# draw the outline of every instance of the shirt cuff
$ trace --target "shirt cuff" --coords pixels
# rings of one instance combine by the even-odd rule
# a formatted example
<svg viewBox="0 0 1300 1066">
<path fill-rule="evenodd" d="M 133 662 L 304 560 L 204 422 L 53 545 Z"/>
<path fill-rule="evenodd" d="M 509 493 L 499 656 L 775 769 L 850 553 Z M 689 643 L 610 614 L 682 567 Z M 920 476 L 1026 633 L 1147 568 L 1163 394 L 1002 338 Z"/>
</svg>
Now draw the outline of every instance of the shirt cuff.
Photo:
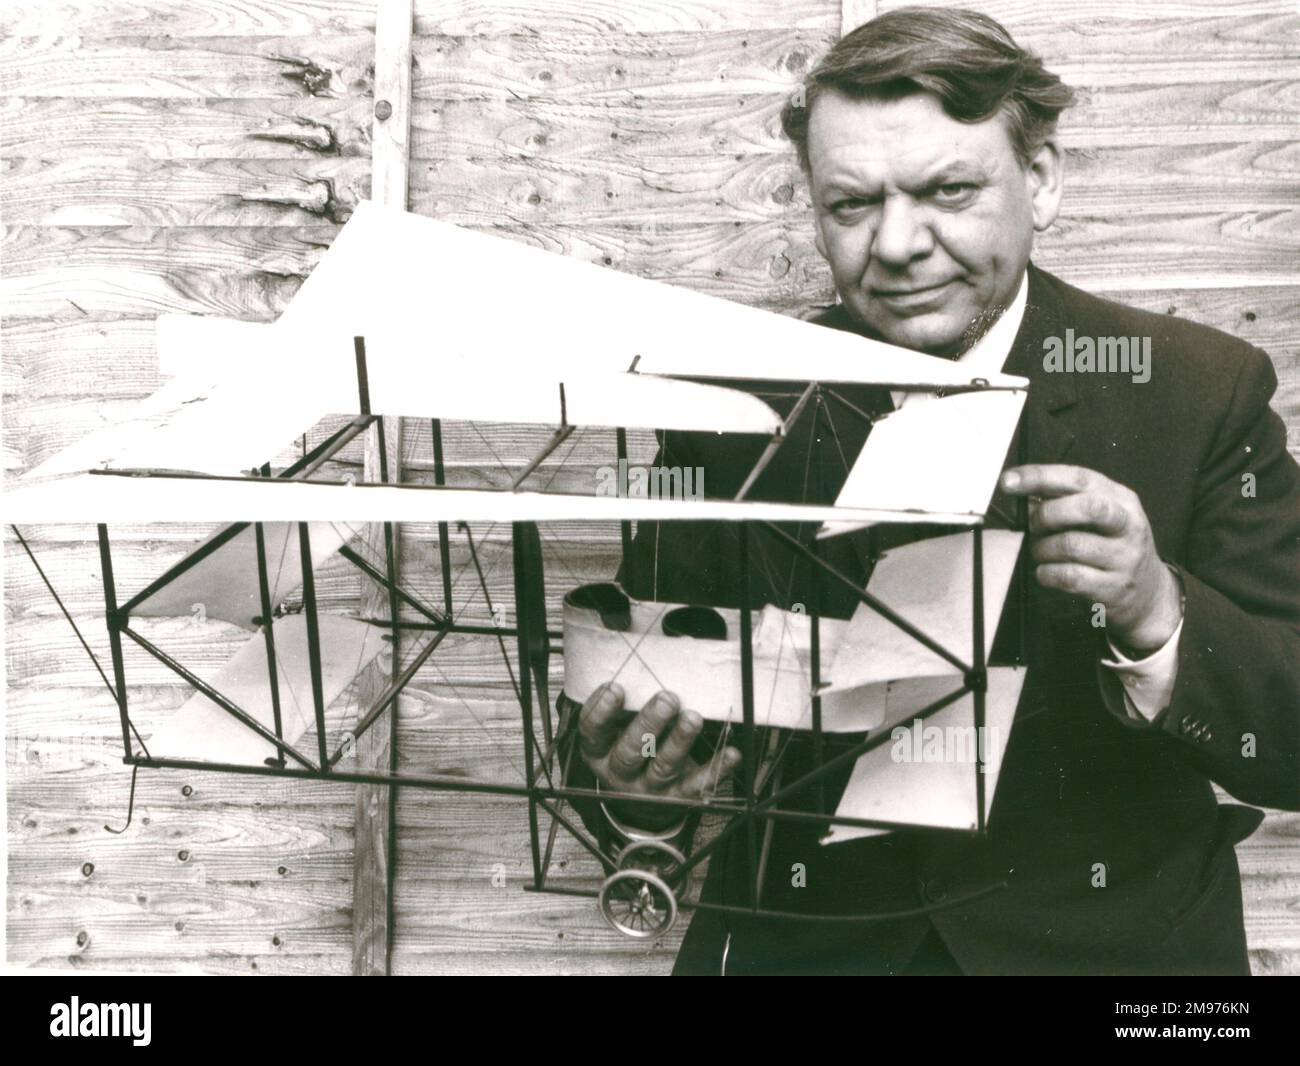
<svg viewBox="0 0 1300 1066">
<path fill-rule="evenodd" d="M 1137 660 L 1129 659 L 1108 639 L 1111 659 L 1101 659 L 1101 664 L 1117 678 L 1122 688 L 1127 716 L 1133 720 L 1151 722 L 1171 704 L 1177 678 L 1179 644 L 1184 622 L 1181 618 L 1178 625 L 1164 646 L 1144 658 Z"/>
</svg>

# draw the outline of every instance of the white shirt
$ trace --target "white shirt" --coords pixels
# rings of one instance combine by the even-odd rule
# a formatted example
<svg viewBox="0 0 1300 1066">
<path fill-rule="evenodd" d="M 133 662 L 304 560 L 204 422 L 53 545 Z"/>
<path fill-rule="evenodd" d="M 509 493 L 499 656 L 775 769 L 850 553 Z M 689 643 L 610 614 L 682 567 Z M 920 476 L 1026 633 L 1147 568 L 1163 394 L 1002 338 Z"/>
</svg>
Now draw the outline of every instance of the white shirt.
<svg viewBox="0 0 1300 1066">
<path fill-rule="evenodd" d="M 1140 660 L 1127 659 L 1108 638 L 1112 659 L 1101 659 L 1101 665 L 1120 682 L 1124 697 L 1124 714 L 1136 721 L 1151 721 L 1170 704 L 1177 676 L 1178 652 L 1183 623 L 1182 619 L 1167 643 L 1154 653 Z M 1028 281 L 1026 272 L 1010 305 L 982 338 L 956 361 L 980 373 L 973 376 L 989 376 L 1001 372 L 1021 326 L 1027 304 Z M 895 408 L 932 399 L 929 394 L 897 391 L 892 393 Z M 1110 696 L 1103 685 L 1103 696 Z M 1106 701 L 1115 710 L 1111 698 Z"/>
<path fill-rule="evenodd" d="M 972 376 L 989 376 L 1002 372 L 1003 366 L 1021 326 L 1027 303 L 1028 280 L 1026 272 L 1022 277 L 1017 293 L 1006 310 L 986 332 L 980 340 L 955 361 L 978 372 Z M 892 393 L 895 408 L 931 399 L 931 394 L 898 391 Z"/>
</svg>

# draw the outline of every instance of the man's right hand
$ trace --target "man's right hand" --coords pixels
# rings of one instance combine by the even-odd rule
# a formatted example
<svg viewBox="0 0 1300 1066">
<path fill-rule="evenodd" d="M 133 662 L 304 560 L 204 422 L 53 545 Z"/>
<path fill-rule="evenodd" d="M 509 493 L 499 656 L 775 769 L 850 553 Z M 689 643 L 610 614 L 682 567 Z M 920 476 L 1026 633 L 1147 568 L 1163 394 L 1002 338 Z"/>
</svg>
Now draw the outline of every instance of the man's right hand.
<svg viewBox="0 0 1300 1066">
<path fill-rule="evenodd" d="M 660 691 L 637 714 L 625 709 L 623 688 L 612 682 L 598 687 L 583 705 L 579 719 L 579 740 L 581 755 L 606 790 L 700 801 L 711 799 L 721 780 L 741 761 L 741 751 L 729 745 L 703 766 L 689 754 L 704 725 L 701 715 L 681 708 L 675 695 Z M 681 808 L 657 804 L 639 805 L 627 800 L 619 805 L 618 816 L 636 827 L 653 830 L 673 824 L 681 818 Z"/>
</svg>

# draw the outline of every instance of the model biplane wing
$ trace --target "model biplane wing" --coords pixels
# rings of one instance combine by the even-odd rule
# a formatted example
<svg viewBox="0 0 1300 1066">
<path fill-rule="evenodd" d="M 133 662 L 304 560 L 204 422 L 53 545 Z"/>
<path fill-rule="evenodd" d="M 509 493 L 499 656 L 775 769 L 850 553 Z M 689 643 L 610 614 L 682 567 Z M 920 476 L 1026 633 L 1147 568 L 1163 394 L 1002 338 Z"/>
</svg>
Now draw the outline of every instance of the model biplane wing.
<svg viewBox="0 0 1300 1066">
<path fill-rule="evenodd" d="M 489 235 L 363 201 L 275 324 L 331 348 L 346 366 L 351 357 L 351 337 L 395 338 L 405 353 L 402 374 L 432 372 L 442 358 L 504 359 L 516 366 L 612 373 L 635 367 L 642 373 L 681 377 L 855 383 L 934 389 L 971 385 L 971 373 L 960 364 L 548 252 L 514 240 Z M 1024 385 L 1024 381 L 1004 374 L 987 379 L 990 386 Z"/>
<path fill-rule="evenodd" d="M 278 745 L 248 727 L 202 691 L 195 693 L 148 738 L 149 752 L 154 757 L 256 766 L 279 757 Z M 311 672 L 306 617 L 293 615 L 275 621 L 276 680 L 281 718 L 279 737 L 286 745 L 294 745 L 314 726 Z M 360 620 L 323 614 L 319 618 L 322 700 L 328 708 L 385 647 L 381 630 Z M 275 737 L 275 704 L 268 689 L 268 651 L 262 639 L 252 639 L 238 649 L 209 682 L 212 688 L 262 726 L 264 733 Z"/>
<path fill-rule="evenodd" d="M 356 364 L 331 369 L 293 356 L 310 351 L 310 343 L 290 340 L 287 348 L 265 331 L 241 343 L 263 355 L 255 370 L 239 362 L 236 370 L 189 372 L 163 386 L 123 420 L 98 431 L 40 464 L 25 476 L 26 481 L 88 470 L 167 470 L 234 476 L 261 467 L 328 416 L 357 408 Z M 414 417 L 605 427 L 636 427 L 760 434 L 776 434 L 783 424 L 774 411 L 757 397 L 711 385 L 629 373 L 574 374 L 566 377 L 484 360 L 449 359 L 403 383 L 396 350 L 366 342 L 370 405 L 376 411 Z"/>
<path fill-rule="evenodd" d="M 671 681 L 701 713 L 748 733 L 851 736 L 856 765 L 829 838 L 914 824 L 983 831 L 1005 737 L 981 747 L 974 766 L 900 768 L 883 747 L 891 728 L 970 719 L 977 729 L 1009 727 L 1024 669 L 985 664 L 1022 536 L 981 529 L 1026 393 L 1027 381 L 1003 374 L 976 377 L 963 365 L 567 258 L 509 240 L 362 202 L 276 323 L 265 324 L 166 316 L 159 323 L 160 366 L 176 376 L 124 418 L 41 462 L 4 495 L 7 523 L 97 523 L 114 681 L 128 763 L 465 789 L 463 779 L 347 772 L 324 714 L 384 647 L 384 633 L 415 632 L 414 650 L 373 704 L 351 721 L 351 737 L 369 729 L 449 633 L 517 638 L 526 773 L 523 785 L 475 783 L 474 788 L 527 797 L 533 815 L 556 804 L 583 795 L 562 783 L 557 752 L 572 716 L 552 729 L 547 684 L 548 638 L 538 522 L 620 522 L 627 545 L 633 522 L 727 521 L 783 539 L 832 580 L 848 584 L 865 606 L 848 621 L 768 607 L 719 611 L 724 639 L 668 631 L 664 620 L 678 605 L 628 602 L 625 625 L 566 600 L 564 619 L 565 695 L 577 700 L 614 674 L 637 703 Z M 740 490 L 727 498 L 622 494 L 551 492 L 533 476 L 564 442 L 583 430 L 614 430 L 621 461 L 629 428 L 748 434 L 763 445 Z M 750 491 L 810 404 L 819 420 L 835 402 L 874 424 L 833 505 L 755 499 Z M 514 538 L 516 624 L 483 626 L 459 619 L 450 580 L 449 529 L 475 523 L 505 524 Z M 440 420 L 551 426 L 550 441 L 500 488 L 454 488 L 444 481 Z M 321 470 L 371 426 L 384 433 L 384 415 L 431 420 L 434 483 L 337 480 Z M 220 528 L 143 590 L 117 598 L 107 523 L 212 522 Z M 256 631 L 210 681 L 197 677 L 132 625 L 132 618 L 188 616 L 198 604 L 205 616 Z M 430 608 L 397 581 L 394 556 L 369 560 L 351 546 L 366 525 L 438 524 L 445 602 Z M 884 554 L 864 589 L 824 563 L 815 540 L 880 523 L 929 523 L 961 531 Z M 144 743 L 129 717 L 122 643 L 128 638 L 194 687 L 196 693 Z M 678 889 L 661 861 L 609 856 L 565 823 L 608 868 L 618 867 L 599 893 L 604 914 L 627 933 L 632 925 L 613 916 L 630 884 L 637 914 L 661 903 L 675 912 Z M 315 571 L 339 554 L 388 592 L 388 617 L 356 619 L 321 614 L 315 601 Z M 736 799 L 702 806 L 753 820 L 777 810 L 797 781 L 758 797 L 761 773 L 755 766 Z M 868 415 L 834 391 L 847 385 L 878 385 L 910 396 L 889 415 Z M 793 406 L 783 417 L 749 388 L 755 382 L 789 383 Z M 534 884 L 543 889 L 547 869 L 532 818 Z M 673 866 L 681 874 L 705 857 L 716 841 Z M 272 466 L 299 440 L 303 454 L 278 470 Z M 315 752 L 296 747 L 314 729 Z"/>
<path fill-rule="evenodd" d="M 297 482 L 272 479 L 191 477 L 166 473 L 102 473 L 88 473 L 19 488 L 5 494 L 6 520 L 12 524 L 89 523 L 108 517 L 118 523 L 230 521 L 232 515 L 245 522 L 428 523 L 451 521 L 495 523 L 569 521 L 733 521 L 819 523 L 834 520 L 873 522 L 916 522 L 920 513 L 824 505 L 750 501 L 602 496 L 527 491 L 445 488 L 427 486 Z M 938 524 L 967 525 L 983 517 L 979 512 L 926 513 L 924 520 Z"/>
<path fill-rule="evenodd" d="M 1026 672 L 1023 667 L 990 667 L 988 673 L 986 698 L 982 724 L 975 726 L 974 693 L 968 693 L 923 720 L 910 718 L 910 712 L 903 714 L 891 728 L 891 741 L 860 756 L 835 812 L 846 817 L 970 831 L 988 822 L 1002 764 Z M 952 679 L 935 677 L 913 687 L 914 708 L 924 707 L 952 690 Z M 822 843 L 837 843 L 883 833 L 884 829 L 837 823 L 828 831 Z M 979 790 L 971 786 L 971 766 L 978 764 L 985 778 L 981 812 Z"/>
<path fill-rule="evenodd" d="M 301 541 L 297 523 L 262 523 L 260 532 L 252 525 L 243 523 L 222 529 L 205 539 L 196 550 L 200 561 L 149 591 L 131 608 L 134 615 L 152 617 L 184 617 L 201 604 L 204 619 L 218 619 L 247 629 L 260 626 L 263 610 L 260 598 L 258 552 L 264 554 L 269 598 L 273 607 L 284 603 L 300 586 L 302 571 Z M 336 522 L 314 522 L 308 524 L 312 571 L 318 570 L 341 547 L 364 530 L 362 525 Z"/>
<path fill-rule="evenodd" d="M 824 520 L 828 536 L 897 515 L 951 521 L 984 513 L 1024 399 L 1025 379 L 1002 375 L 975 379 L 963 365 L 569 259 L 512 241 L 362 202 L 276 323 L 205 322 L 165 315 L 158 332 L 166 366 L 181 372 L 127 417 L 37 465 L 23 482 L 91 471 L 183 472 L 235 477 L 260 468 L 328 416 L 354 413 L 559 426 L 556 441 L 578 426 L 765 434 L 777 448 L 788 425 L 756 395 L 689 378 L 860 384 L 919 391 L 926 400 L 879 418 L 836 503 L 843 514 Z M 79 485 L 52 492 L 81 494 Z"/>
</svg>

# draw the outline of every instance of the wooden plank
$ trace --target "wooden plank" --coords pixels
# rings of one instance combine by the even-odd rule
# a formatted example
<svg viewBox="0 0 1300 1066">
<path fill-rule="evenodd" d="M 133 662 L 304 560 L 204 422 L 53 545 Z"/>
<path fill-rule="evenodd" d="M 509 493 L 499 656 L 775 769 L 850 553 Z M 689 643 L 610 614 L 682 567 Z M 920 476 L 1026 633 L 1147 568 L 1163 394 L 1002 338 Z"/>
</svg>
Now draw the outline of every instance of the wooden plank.
<svg viewBox="0 0 1300 1066">
<path fill-rule="evenodd" d="M 492 229 L 497 234 L 592 262 L 696 288 L 726 298 L 782 311 L 804 308 L 827 296 L 827 277 L 812 244 L 810 223 L 805 219 L 776 220 L 748 225 L 729 223 L 669 227 L 652 213 L 637 224 L 596 226 L 522 222 L 513 229 Z M 278 316 L 302 282 L 296 271 L 263 270 L 233 276 L 204 269 L 194 261 L 163 275 L 140 259 L 129 269 L 116 270 L 109 265 L 44 270 L 14 265 L 12 276 L 0 278 L 0 291 L 14 318 L 45 317 L 72 319 L 95 314 L 157 315 L 166 312 L 219 314 L 264 321 Z M 179 229 L 168 237 L 183 248 L 187 240 Z"/>
<path fill-rule="evenodd" d="M 841 0 L 840 7 L 840 35 L 845 36 L 853 30 L 874 18 L 879 12 L 879 0 Z"/>
<path fill-rule="evenodd" d="M 414 42 L 417 73 L 413 87 L 417 99 L 553 99 L 682 96 L 703 92 L 788 93 L 835 41 L 834 35 L 821 31 L 735 29 L 716 33 L 662 33 L 650 35 L 519 35 L 475 38 L 471 47 L 460 37 L 420 37 Z M 1253 17 L 1172 23 L 1167 19 L 1084 28 L 1070 36 L 1060 33 L 1056 24 L 1047 24 L 1022 42 L 1031 47 L 1048 45 L 1059 54 L 1044 54 L 1045 61 L 1070 83 L 1089 88 L 1295 78 L 1297 17 Z"/>
<path fill-rule="evenodd" d="M 0 150 L 7 159 L 34 156 L 46 159 L 127 156 L 136 160 L 274 158 L 311 159 L 321 156 L 370 156 L 370 143 L 364 128 L 371 114 L 372 100 L 358 93 L 340 97 L 302 97 L 261 99 L 55 98 L 12 96 L 0 100 Z"/>
<path fill-rule="evenodd" d="M 220 277 L 238 276 L 304 280 L 323 256 L 339 227 L 333 224 L 295 227 L 174 227 L 162 226 L 118 227 L 33 226 L 9 224 L 0 237 L 0 251 L 7 261 L 2 278 L 15 290 L 25 278 L 47 277 L 60 268 L 98 272 L 108 279 L 116 270 L 125 285 L 128 273 L 163 278 L 184 275 L 197 280 L 206 266 L 213 274 L 211 283 L 196 288 L 213 288 Z M 71 306 L 74 317 L 84 319 L 98 308 L 83 306 L 81 313 Z"/>
<path fill-rule="evenodd" d="M 396 790 L 374 785 L 356 786 L 355 824 L 356 848 L 353 873 L 352 972 L 358 975 L 389 975 L 394 929 L 392 924 L 396 849 Z M 405 209 L 408 201 L 408 162 L 411 101 L 413 0 L 378 0 L 374 44 L 374 107 L 372 199 L 379 204 Z M 397 724 L 403 701 L 398 697 L 356 743 L 356 764 L 363 770 L 392 771 L 397 763 Z M 387 455 L 377 426 L 366 434 L 363 474 L 366 481 L 403 481 L 402 421 L 398 418 L 383 418 Z M 366 529 L 364 557 L 390 559 L 389 580 L 401 581 L 397 562 L 400 546 L 397 526 L 372 525 Z M 390 663 L 369 670 L 362 688 L 361 707 L 369 706 L 399 672 L 402 643 L 393 631 Z M 362 580 L 362 610 L 365 617 L 388 617 L 397 610 L 395 598 L 376 583 Z"/>
<path fill-rule="evenodd" d="M 739 94 L 719 92 L 645 98 L 625 95 L 602 98 L 554 99 L 542 96 L 520 102 L 512 97 L 477 100 L 418 100 L 413 112 L 412 155 L 413 160 L 481 159 L 550 156 L 563 158 L 608 157 L 618 160 L 645 157 L 677 160 L 679 167 L 718 155 L 730 158 L 757 153 L 791 154 L 792 148 L 780 132 L 778 116 L 783 100 L 769 93 Z"/>
<path fill-rule="evenodd" d="M 732 0 L 566 0 L 557 0 L 543 7 L 520 0 L 416 0 L 416 29 L 419 34 L 443 33 L 459 36 L 484 36 L 523 32 L 544 37 L 564 33 L 636 33 L 713 32 L 732 28 L 759 29 L 802 29 L 832 26 L 836 15 L 827 0 L 747 0 L 739 5 Z"/>
<path fill-rule="evenodd" d="M 415 5 L 415 32 L 422 35 L 438 33 L 467 36 L 521 32 L 523 26 L 538 34 L 565 32 L 619 32 L 642 33 L 719 30 L 737 26 L 774 29 L 831 25 L 835 18 L 827 0 L 748 0 L 740 6 L 729 0 L 620 0 L 614 4 L 596 0 L 558 0 L 543 8 L 516 0 L 419 0 Z M 160 34 L 172 37 L 223 36 L 304 35 L 323 30 L 341 33 L 375 30 L 374 0 L 242 0 L 238 5 L 220 0 L 80 0 L 59 9 L 59 29 L 70 34 L 111 36 Z M 49 32 L 50 15 L 41 0 L 23 0 L 0 9 L 0 31 L 7 35 L 36 35 Z"/>
<path fill-rule="evenodd" d="M 138 893 L 129 884 L 115 891 L 86 892 L 82 886 L 31 885 L 26 892 L 14 887 L 23 921 L 9 923 L 8 948 L 14 961 L 32 965 L 45 961 L 52 946 L 75 966 L 104 965 L 107 959 L 130 958 L 155 967 L 182 960 L 198 962 L 211 954 L 250 955 L 293 952 L 316 956 L 338 951 L 347 936 L 347 897 L 339 888 L 327 895 L 269 881 L 250 889 L 245 883 L 222 883 L 170 887 L 159 885 L 139 904 Z"/>
<path fill-rule="evenodd" d="M 1151 218 L 1072 217 L 1059 220 L 1040 240 L 1036 263 L 1087 289 L 1136 288 L 1143 284 L 1159 288 L 1244 285 L 1286 285 L 1295 282 L 1293 263 L 1300 248 L 1300 211 L 1281 209 L 1241 213 L 1189 212 L 1185 215 L 1169 214 Z"/>
<path fill-rule="evenodd" d="M 11 868 L 23 880 L 44 885 L 78 886 L 93 877 L 97 886 L 115 884 L 146 889 L 206 884 L 287 885 L 277 892 L 327 893 L 345 903 L 353 856 L 353 838 L 346 825 L 349 809 L 343 788 L 335 788 L 315 810 L 300 806 L 288 811 L 271 807 L 233 806 L 224 799 L 240 792 L 247 779 L 228 778 L 209 786 L 211 799 L 169 809 L 147 802 L 137 783 L 137 815 L 142 819 L 136 831 L 116 837 L 103 831 L 103 815 L 116 822 L 125 812 L 127 771 L 118 766 L 116 776 L 104 780 L 115 800 L 120 797 L 120 812 L 105 802 L 103 809 L 24 808 L 24 820 L 9 835 Z M 163 771 L 141 771 L 146 778 L 154 779 Z M 292 876 L 276 871 L 292 862 Z M 83 869 L 91 861 L 93 871 Z"/>
<path fill-rule="evenodd" d="M 80 0 L 58 7 L 57 30 L 68 34 L 109 37 L 158 35 L 173 38 L 197 36 L 233 36 L 307 35 L 327 30 L 338 33 L 374 31 L 374 5 L 372 0 L 242 0 L 237 4 L 221 0 Z M 49 33 L 53 21 L 49 5 L 41 0 L 19 0 L 0 8 L 0 32 L 7 36 L 36 36 Z"/>
<path fill-rule="evenodd" d="M 142 37 L 61 36 L 58 27 L 54 34 L 0 40 L 0 94 L 19 94 L 27 98 L 89 98 L 138 97 L 171 99 L 340 97 L 366 89 L 372 38 L 367 32 L 347 35 L 318 34 L 308 37 L 229 37 L 173 38 L 152 33 Z"/>
<path fill-rule="evenodd" d="M 1052 0 L 1046 4 L 1039 0 L 985 0 L 978 6 L 981 12 L 1002 23 L 1015 34 L 1020 25 L 1054 19 L 1063 34 L 1073 25 L 1086 26 L 1093 23 L 1145 21 L 1152 17 L 1153 6 L 1141 0 Z M 1214 0 L 1167 0 L 1154 9 L 1169 20 L 1190 20 L 1224 15 L 1226 9 L 1235 15 L 1250 16 L 1290 15 L 1295 9 L 1289 0 L 1234 0 L 1229 6 Z M 888 11 L 917 3 L 921 6 L 952 6 L 945 0 L 879 0 L 880 11 Z"/>
<path fill-rule="evenodd" d="M 458 37 L 418 37 L 413 44 L 417 70 L 412 89 L 417 100 L 511 99 L 528 102 L 534 99 L 558 100 L 678 97 L 706 93 L 750 94 L 760 92 L 787 93 L 835 38 L 825 31 L 795 29 L 756 31 L 738 28 L 708 33 L 590 34 L 482 36 L 469 43 Z"/>
<path fill-rule="evenodd" d="M 1102 86 L 1086 91 L 1080 104 L 1061 115 L 1061 134 L 1072 145 L 1180 143 L 1215 143 L 1257 139 L 1285 140 L 1292 136 L 1298 104 L 1293 80 L 1255 81 L 1244 79 L 1224 82 L 1195 82 L 1183 84 Z"/>
<path fill-rule="evenodd" d="M 363 158 L 323 156 L 306 160 L 282 159 L 208 159 L 147 162 L 122 155 L 46 161 L 38 158 L 17 158 L 4 161 L 5 184 L 0 193 L 0 205 L 7 222 L 64 226 L 156 225 L 161 226 L 219 225 L 255 226 L 339 224 L 346 220 L 357 200 L 368 196 L 369 167 Z"/>
<path fill-rule="evenodd" d="M 0 321 L 0 346 L 4 347 L 0 365 L 0 380 L 7 403 L 24 403 L 46 396 L 74 397 L 89 394 L 111 397 L 142 398 L 161 384 L 155 342 L 155 319 L 140 317 L 91 318 L 85 314 L 66 321 L 44 318 Z M 10 256 L 7 243 L 8 231 L 0 239 L 0 255 Z M 115 353 L 111 366 L 101 358 L 106 350 Z"/>
</svg>

